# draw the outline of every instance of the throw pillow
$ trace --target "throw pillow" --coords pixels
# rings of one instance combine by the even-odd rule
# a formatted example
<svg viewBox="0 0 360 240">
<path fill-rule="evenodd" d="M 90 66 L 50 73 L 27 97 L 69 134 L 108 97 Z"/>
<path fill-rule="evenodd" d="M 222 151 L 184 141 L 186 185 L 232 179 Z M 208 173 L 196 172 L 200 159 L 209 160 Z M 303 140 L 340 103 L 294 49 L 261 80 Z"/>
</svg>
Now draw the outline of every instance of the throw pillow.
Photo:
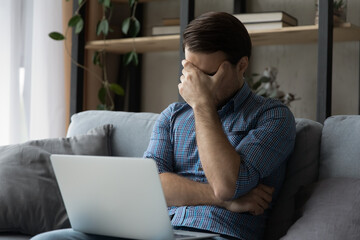
<svg viewBox="0 0 360 240">
<path fill-rule="evenodd" d="M 286 240 L 309 239 L 317 240 L 324 239 L 329 240 L 336 239 L 360 239 L 360 179 L 350 178 L 329 178 L 320 181 L 304 189 L 298 199 L 302 200 L 306 203 L 300 205 L 300 217 L 288 231 L 285 237 L 281 238 Z"/>
<path fill-rule="evenodd" d="M 286 174 L 284 182 L 278 198 L 273 209 L 271 211 L 271 215 L 267 223 L 267 226 L 265 230 L 265 240 L 277 240 L 284 236 L 289 228 L 294 222 L 295 198 L 296 194 L 302 186 L 306 186 L 311 183 L 317 180 L 318 172 L 318 160 L 322 128 L 321 124 L 308 119 L 296 118 L 296 139 L 293 153 L 287 164 Z"/>
<path fill-rule="evenodd" d="M 51 164 L 50 159 L 51 154 L 103 155 L 111 155 L 111 151 L 110 139 L 113 125 L 105 125 L 89 131 L 88 134 L 67 138 L 48 139 L 31 141 L 21 144 L 4 146 L 0 147 L 0 232 L 19 232 L 23 234 L 34 235 L 46 231 L 63 228 L 70 227 L 70 225 L 62 199 Z"/>
</svg>

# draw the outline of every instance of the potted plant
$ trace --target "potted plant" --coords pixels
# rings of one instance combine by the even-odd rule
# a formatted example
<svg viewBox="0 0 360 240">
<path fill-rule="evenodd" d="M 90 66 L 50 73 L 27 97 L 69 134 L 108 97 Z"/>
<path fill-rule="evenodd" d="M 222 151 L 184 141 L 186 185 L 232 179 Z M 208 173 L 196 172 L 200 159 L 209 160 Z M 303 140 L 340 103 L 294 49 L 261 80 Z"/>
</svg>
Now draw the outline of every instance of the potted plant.
<svg viewBox="0 0 360 240">
<path fill-rule="evenodd" d="M 290 106 L 290 103 L 296 100 L 300 100 L 292 93 L 286 93 L 280 89 L 280 87 L 276 80 L 276 78 L 278 71 L 275 67 L 266 67 L 262 75 L 255 73 L 250 76 L 246 76 L 245 79 L 253 92 L 261 96 L 268 98 L 272 98 L 279 99 L 283 103 L 288 106 Z"/>
<path fill-rule="evenodd" d="M 92 74 L 101 82 L 101 86 L 98 92 L 98 99 L 100 103 L 96 108 L 100 110 L 114 110 L 114 105 L 113 94 L 123 96 L 125 93 L 123 87 L 116 83 L 110 83 L 107 75 L 106 56 L 106 50 L 101 50 L 95 51 L 92 60 L 93 64 L 101 69 L 101 73 L 100 75 L 90 70 L 73 59 L 69 50 L 65 42 L 65 48 L 67 53 L 71 58 L 72 62 L 77 66 Z M 67 28 L 65 34 L 57 32 L 53 32 L 49 33 L 49 37 L 55 40 L 62 41 L 68 36 L 69 29 L 73 28 L 76 35 L 82 32 L 84 28 L 84 20 L 79 11 L 87 4 L 88 0 L 78 0 L 78 8 L 75 10 L 73 15 L 68 22 Z M 110 21 L 113 8 L 111 0 L 98 0 L 98 4 L 102 7 L 103 11 L 102 18 L 98 20 L 96 28 L 96 35 L 101 36 L 103 41 L 106 41 L 109 33 L 113 31 L 110 27 Z M 138 20 L 135 16 L 136 8 L 139 0 L 129 0 L 129 7 L 131 15 L 123 21 L 121 29 L 125 36 L 134 38 L 139 34 L 140 28 L 140 24 Z M 131 64 L 138 65 L 138 57 L 134 46 L 133 50 L 123 56 L 123 64 L 127 65 Z"/>
</svg>

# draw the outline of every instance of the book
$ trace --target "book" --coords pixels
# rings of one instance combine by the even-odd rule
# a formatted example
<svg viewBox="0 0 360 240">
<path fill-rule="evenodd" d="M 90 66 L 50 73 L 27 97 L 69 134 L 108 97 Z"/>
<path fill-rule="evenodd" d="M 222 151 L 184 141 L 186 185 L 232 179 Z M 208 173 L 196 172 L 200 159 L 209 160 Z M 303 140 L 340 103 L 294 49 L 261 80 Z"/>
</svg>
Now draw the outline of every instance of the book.
<svg viewBox="0 0 360 240">
<path fill-rule="evenodd" d="M 179 34 L 180 32 L 180 26 L 178 25 L 174 25 L 176 26 L 156 26 L 152 27 L 152 35 L 168 35 Z"/>
<path fill-rule="evenodd" d="M 162 24 L 165 26 L 169 26 L 180 25 L 180 19 L 178 18 L 165 18 L 162 20 Z"/>
<path fill-rule="evenodd" d="M 296 26 L 298 23 L 297 19 L 289 14 L 285 12 L 281 11 L 276 11 L 272 12 L 266 12 L 252 13 L 234 14 L 234 16 L 238 18 L 243 24 L 253 23 L 272 22 L 284 22 L 289 25 L 292 26 Z"/>
<path fill-rule="evenodd" d="M 280 21 L 276 22 L 270 22 L 252 23 L 245 23 L 244 25 L 248 31 L 256 30 L 273 29 L 280 29 L 284 27 L 290 27 L 293 25 L 290 25 L 284 22 Z"/>
<path fill-rule="evenodd" d="M 277 29 L 285 27 L 289 27 L 293 26 L 285 22 L 279 21 L 275 22 L 260 22 L 248 23 L 244 23 L 244 25 L 248 31 L 253 30 L 273 29 Z M 154 26 L 152 29 L 152 35 L 156 36 L 157 35 L 169 35 L 180 34 L 180 26 L 178 25 L 176 26 Z"/>
</svg>

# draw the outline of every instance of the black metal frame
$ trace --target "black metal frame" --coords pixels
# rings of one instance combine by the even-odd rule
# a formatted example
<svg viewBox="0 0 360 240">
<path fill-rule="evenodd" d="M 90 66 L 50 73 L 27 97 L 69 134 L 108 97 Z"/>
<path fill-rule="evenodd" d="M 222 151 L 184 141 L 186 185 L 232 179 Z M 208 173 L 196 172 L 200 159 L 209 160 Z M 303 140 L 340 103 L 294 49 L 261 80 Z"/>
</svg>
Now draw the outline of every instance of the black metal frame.
<svg viewBox="0 0 360 240">
<path fill-rule="evenodd" d="M 78 34 L 75 33 L 75 29 L 73 27 L 72 36 L 72 44 L 71 53 L 73 60 L 75 60 L 71 62 L 71 72 L 70 95 L 70 118 L 74 114 L 79 112 L 83 110 L 83 102 L 84 92 L 83 94 L 84 84 L 83 80 L 84 78 L 84 73 L 83 69 L 78 67 L 74 62 L 77 62 L 82 65 L 84 64 L 84 48 L 85 42 L 84 31 Z M 73 1 L 73 8 L 74 10 L 78 8 L 78 1 Z M 85 17 L 85 8 L 80 9 L 81 15 Z"/>
<path fill-rule="evenodd" d="M 327 117 L 331 116 L 331 109 L 332 105 L 331 101 L 332 95 L 332 69 L 333 47 L 333 0 L 319 0 L 319 19 L 318 42 L 318 65 L 317 98 L 317 121 L 323 123 Z"/>
<path fill-rule="evenodd" d="M 185 55 L 182 43 L 183 43 L 183 34 L 186 27 L 194 18 L 194 11 L 195 7 L 194 4 L 194 0 L 180 0 L 180 41 L 179 54 L 180 58 L 179 69 L 179 78 L 182 74 L 183 67 L 181 63 L 181 62 L 184 58 L 185 60 Z M 178 98 L 179 102 L 185 102 L 179 93 Z"/>
</svg>

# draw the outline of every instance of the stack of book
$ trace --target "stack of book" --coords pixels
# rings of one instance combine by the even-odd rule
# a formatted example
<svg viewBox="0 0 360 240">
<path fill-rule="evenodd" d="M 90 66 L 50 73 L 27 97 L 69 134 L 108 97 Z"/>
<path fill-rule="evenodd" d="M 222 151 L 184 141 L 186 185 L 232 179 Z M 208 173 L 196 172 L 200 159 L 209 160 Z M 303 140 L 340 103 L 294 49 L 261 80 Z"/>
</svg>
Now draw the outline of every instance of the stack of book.
<svg viewBox="0 0 360 240">
<path fill-rule="evenodd" d="M 277 29 L 285 27 L 296 26 L 297 26 L 298 23 L 296 18 L 285 12 L 281 11 L 277 11 L 275 12 L 264 12 L 254 13 L 234 14 L 235 18 L 236 17 L 244 24 L 248 31 L 249 30 L 254 30 L 273 29 Z"/>
<path fill-rule="evenodd" d="M 162 26 L 154 26 L 152 29 L 152 35 L 170 35 L 179 34 L 180 32 L 180 19 L 178 18 L 168 18 L 162 20 Z"/>
<path fill-rule="evenodd" d="M 285 12 L 281 11 L 275 11 L 273 12 L 246 13 L 242 14 L 234 14 L 234 16 L 238 18 L 245 26 L 249 30 L 277 29 L 285 27 L 296 26 L 298 23 L 296 18 Z M 163 19 L 163 26 L 154 26 L 152 29 L 152 35 L 171 35 L 180 33 L 180 20 L 177 18 L 173 19 Z"/>
</svg>

